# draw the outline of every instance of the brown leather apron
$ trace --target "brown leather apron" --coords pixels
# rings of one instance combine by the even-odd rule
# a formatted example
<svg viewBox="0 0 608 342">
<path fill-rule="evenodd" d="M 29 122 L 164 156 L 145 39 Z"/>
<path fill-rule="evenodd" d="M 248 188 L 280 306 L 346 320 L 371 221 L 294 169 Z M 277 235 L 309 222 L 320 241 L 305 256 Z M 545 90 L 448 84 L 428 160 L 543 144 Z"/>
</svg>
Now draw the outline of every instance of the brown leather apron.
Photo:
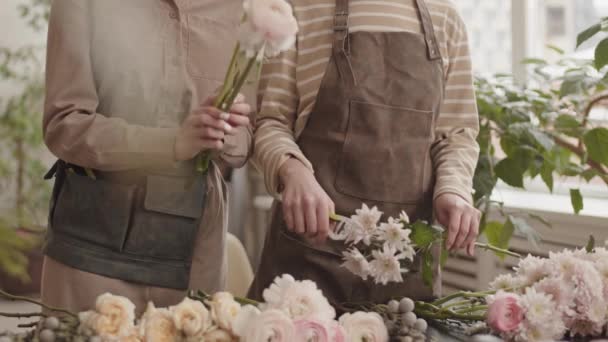
<svg viewBox="0 0 608 342">
<path fill-rule="evenodd" d="M 362 32 L 348 33 L 348 0 L 336 0 L 333 51 L 315 105 L 307 125 L 298 140 L 298 145 L 315 168 L 316 179 L 335 203 L 337 213 L 349 216 L 364 203 L 378 207 L 385 214 L 383 220 L 390 216 L 397 217 L 401 210 L 405 210 L 412 220 L 432 218 L 432 201 L 434 180 L 430 149 L 435 137 L 435 123 L 443 97 L 444 87 L 442 62 L 430 15 L 424 0 L 416 0 L 423 35 L 405 32 Z M 288 273 L 299 279 L 313 279 L 333 304 L 364 301 L 385 302 L 391 298 L 404 296 L 424 300 L 439 295 L 439 268 L 435 268 L 435 283 L 432 289 L 423 283 L 420 268 L 420 259 L 415 259 L 410 273 L 404 276 L 404 283 L 381 285 L 360 279 L 341 266 L 344 246 L 341 242 L 330 241 L 322 245 L 312 245 L 306 238 L 287 232 L 280 205 L 274 204 L 271 227 L 267 237 L 260 266 L 250 292 L 252 298 L 261 299 L 262 292 L 272 281 L 275 276 Z"/>
</svg>

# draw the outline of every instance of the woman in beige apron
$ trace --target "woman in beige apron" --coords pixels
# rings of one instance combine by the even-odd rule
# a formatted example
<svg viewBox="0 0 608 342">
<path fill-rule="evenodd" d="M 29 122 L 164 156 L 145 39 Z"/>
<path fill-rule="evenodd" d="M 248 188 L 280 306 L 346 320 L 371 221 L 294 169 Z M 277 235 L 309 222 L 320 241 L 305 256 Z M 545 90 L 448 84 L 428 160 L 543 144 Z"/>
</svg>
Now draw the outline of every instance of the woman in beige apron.
<svg viewBox="0 0 608 342">
<path fill-rule="evenodd" d="M 258 271 L 250 292 L 251 296 L 260 300 L 263 291 L 278 274 L 289 273 L 299 279 L 313 279 L 333 304 L 368 301 L 385 302 L 394 297 L 405 296 L 420 300 L 432 299 L 440 290 L 440 275 L 436 267 L 434 287 L 423 284 L 419 259 L 415 260 L 410 273 L 404 276 L 404 283 L 377 285 L 371 280 L 364 281 L 340 266 L 345 247 L 342 243 L 330 241 L 318 243 L 326 233 L 328 209 L 349 216 L 364 203 L 378 207 L 386 217 L 397 217 L 404 209 L 412 220 L 422 219 L 430 221 L 433 217 L 435 175 L 430 150 L 436 141 L 435 128 L 445 90 L 442 59 L 430 13 L 424 0 L 414 1 L 422 29 L 422 35 L 408 32 L 349 32 L 349 0 L 336 0 L 333 33 L 332 53 L 313 108 L 307 123 L 297 141 L 298 147 L 314 169 L 314 176 L 325 193 L 331 199 L 315 218 L 317 239 L 311 238 L 310 230 L 289 229 L 300 225 L 295 214 L 286 220 L 285 213 L 291 214 L 290 208 L 304 209 L 316 200 L 305 196 L 300 197 L 304 203 L 294 203 L 292 195 L 283 193 L 283 200 L 291 203 L 273 206 L 271 225 Z M 469 248 L 478 231 L 469 223 L 451 225 L 449 216 L 445 225 L 451 228 L 450 246 Z M 479 217 L 474 208 L 467 204 L 458 216 L 468 215 L 470 222 Z"/>
<path fill-rule="evenodd" d="M 51 206 L 43 272 L 42 299 L 46 304 L 76 311 L 92 308 L 97 296 L 105 292 L 126 296 L 136 304 L 140 313 L 150 300 L 162 307 L 176 303 L 184 297 L 188 288 L 204 289 L 211 292 L 223 289 L 225 276 L 226 191 L 219 169 L 225 167 L 241 167 L 246 161 L 252 145 L 248 115 L 251 109 L 241 98 L 228 114 L 209 107 L 209 98 L 221 84 L 236 37 L 233 27 L 239 22 L 242 3 L 238 0 L 55 0 L 52 5 L 49 29 L 44 134 L 49 149 L 60 159 L 48 175 L 56 177 Z M 204 175 L 195 171 L 194 157 L 204 149 L 218 156 Z"/>
</svg>

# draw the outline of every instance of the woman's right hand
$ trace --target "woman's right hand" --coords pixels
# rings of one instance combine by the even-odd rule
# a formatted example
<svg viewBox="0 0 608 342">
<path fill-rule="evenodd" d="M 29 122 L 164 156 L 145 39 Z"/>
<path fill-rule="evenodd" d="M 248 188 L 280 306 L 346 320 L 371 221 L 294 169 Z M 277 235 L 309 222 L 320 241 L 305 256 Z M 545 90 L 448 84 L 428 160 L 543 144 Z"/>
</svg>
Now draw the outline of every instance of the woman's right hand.
<svg viewBox="0 0 608 342">
<path fill-rule="evenodd" d="M 246 103 L 243 95 L 238 96 L 228 114 L 212 106 L 214 98 L 212 97 L 208 98 L 202 106 L 192 112 L 183 122 L 177 135 L 175 143 L 175 159 L 180 161 L 193 159 L 200 151 L 213 150 L 221 151 L 224 146 L 224 139 L 226 135 L 235 135 L 237 127 L 249 125 L 250 121 L 248 115 L 250 112 L 250 106 Z"/>
<path fill-rule="evenodd" d="M 298 160 L 294 158 L 290 158 L 280 168 L 279 173 L 283 187 L 282 196 L 282 207 L 286 224 L 290 231 L 313 238 L 319 243 L 324 242 L 333 226 L 330 222 L 330 214 L 335 211 L 334 203 L 322 188 L 310 170 Z"/>
</svg>

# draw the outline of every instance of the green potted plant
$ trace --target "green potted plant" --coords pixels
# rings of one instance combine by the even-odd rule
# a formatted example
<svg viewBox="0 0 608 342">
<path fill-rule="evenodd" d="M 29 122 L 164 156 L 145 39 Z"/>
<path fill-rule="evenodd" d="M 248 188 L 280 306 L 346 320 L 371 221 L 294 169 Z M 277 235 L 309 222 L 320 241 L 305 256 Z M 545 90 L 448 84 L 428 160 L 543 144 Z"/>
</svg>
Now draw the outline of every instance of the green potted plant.
<svg viewBox="0 0 608 342">
<path fill-rule="evenodd" d="M 4 147 L 0 153 L 0 188 L 4 195 L 3 202 L 10 204 L 0 212 L 0 287 L 11 292 L 24 293 L 36 293 L 39 289 L 42 256 L 40 250 L 46 217 L 50 188 L 42 178 L 46 168 L 41 159 L 43 151 L 43 143 L 41 133 L 41 111 L 44 92 L 43 88 L 42 63 L 39 56 L 44 51 L 43 47 L 25 46 L 15 49 L 0 46 L 0 81 L 7 83 L 13 88 L 19 88 L 20 92 L 12 96 L 0 98 L 0 145 Z M 32 29 L 39 30 L 43 28 L 48 18 L 50 2 L 46 0 L 32 0 L 28 3 L 20 5 L 18 9 L 22 17 Z"/>
</svg>

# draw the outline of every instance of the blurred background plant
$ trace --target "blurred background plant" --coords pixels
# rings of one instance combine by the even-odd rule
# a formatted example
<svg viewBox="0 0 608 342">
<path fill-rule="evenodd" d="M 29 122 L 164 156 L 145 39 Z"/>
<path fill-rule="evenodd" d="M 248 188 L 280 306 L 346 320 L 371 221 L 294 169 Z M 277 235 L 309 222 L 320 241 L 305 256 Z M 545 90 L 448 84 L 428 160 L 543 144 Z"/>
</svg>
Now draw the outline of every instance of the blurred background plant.
<svg viewBox="0 0 608 342">
<path fill-rule="evenodd" d="M 24 283 L 29 281 L 28 263 L 41 241 L 51 187 L 43 180 L 46 167 L 42 160 L 43 146 L 41 131 L 41 123 L 42 101 L 44 93 L 43 70 L 43 62 L 44 46 L 25 45 L 17 48 L 0 46 L 0 82 L 10 90 L 11 95 L 0 97 L 0 143 L 3 147 L 0 153 L 0 189 L 5 200 L 12 204 L 0 211 L 0 269 L 6 274 L 19 280 Z M 21 18 L 27 22 L 27 26 L 36 31 L 44 29 L 48 20 L 50 5 L 50 0 L 29 0 L 17 7 Z"/>
<path fill-rule="evenodd" d="M 594 182 L 601 186 L 608 185 L 608 129 L 589 117 L 595 106 L 608 102 L 608 38 L 603 38 L 595 49 L 595 56 L 591 60 L 566 57 L 560 48 L 550 47 L 561 58 L 553 64 L 543 59 L 527 59 L 522 62 L 531 68 L 532 79 L 524 85 L 519 84 L 509 75 L 497 75 L 490 77 L 477 77 L 476 82 L 480 120 L 480 134 L 478 138 L 481 152 L 474 179 L 475 199 L 476 205 L 483 213 L 482 229 L 490 243 L 502 248 L 507 248 L 514 233 L 524 234 L 533 245 L 539 244 L 540 236 L 528 223 L 531 218 L 549 226 L 549 222 L 539 216 L 523 212 L 506 214 L 501 203 L 492 199 L 492 194 L 496 188 L 499 180 L 511 186 L 524 189 L 524 180 L 540 177 L 552 193 L 557 179 L 571 178 L 580 184 Z M 595 36 L 608 34 L 608 17 L 578 35 L 577 47 Z M 579 187 L 571 186 L 569 190 L 574 212 L 578 214 L 584 207 L 584 200 Z M 490 219 L 491 213 L 500 213 L 503 222 Z"/>
</svg>

